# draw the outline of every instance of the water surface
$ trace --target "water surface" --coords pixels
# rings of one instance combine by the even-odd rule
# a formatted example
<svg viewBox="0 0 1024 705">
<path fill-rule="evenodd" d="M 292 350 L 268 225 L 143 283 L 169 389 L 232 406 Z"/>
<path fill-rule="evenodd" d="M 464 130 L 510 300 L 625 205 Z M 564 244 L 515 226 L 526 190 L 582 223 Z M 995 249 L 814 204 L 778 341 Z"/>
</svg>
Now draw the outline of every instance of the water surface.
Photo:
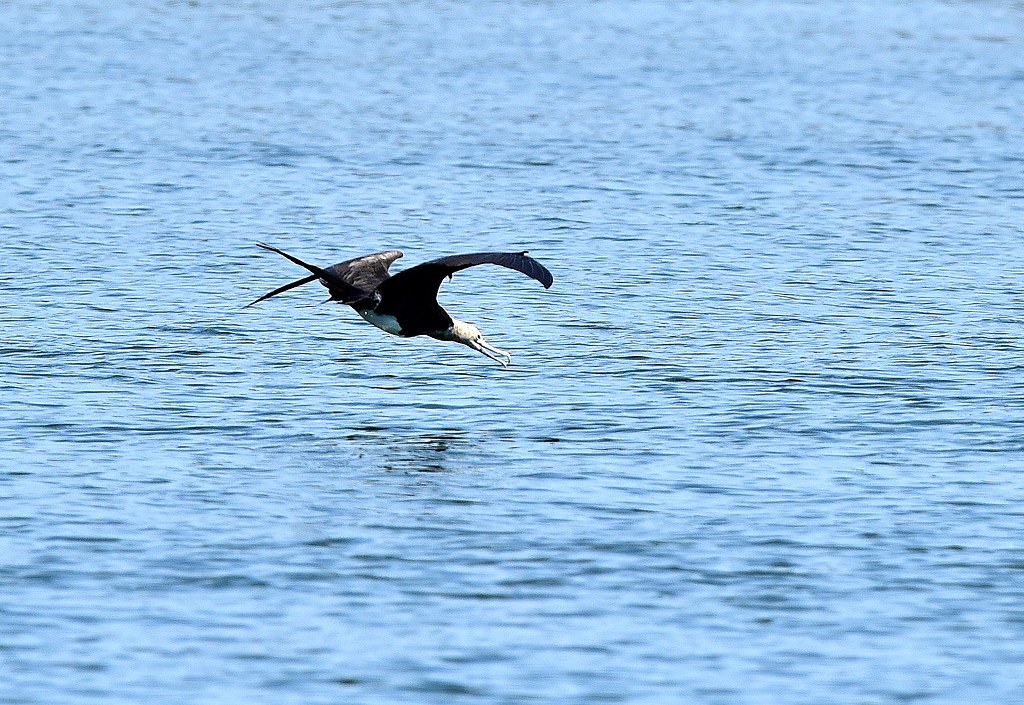
<svg viewBox="0 0 1024 705">
<path fill-rule="evenodd" d="M 1024 452 L 1023 281 L 1024 55 L 1021 3 L 606 2 L 590 3 L 129 3 L 16 2 L 0 8 L 0 224 L 4 254 L 0 272 L 0 587 L 0 703 L 134 703 L 1008 703 L 1024 700 L 1024 563 L 1021 538 Z M 254 298 L 302 273 L 252 242 L 265 240 L 321 265 L 396 246 L 407 253 L 394 269 L 450 252 L 528 249 L 555 273 L 553 289 L 497 267 L 467 270 L 442 287 L 441 302 L 515 356 L 508 371 L 461 346 L 389 337 L 307 288 L 243 309 Z"/>
</svg>

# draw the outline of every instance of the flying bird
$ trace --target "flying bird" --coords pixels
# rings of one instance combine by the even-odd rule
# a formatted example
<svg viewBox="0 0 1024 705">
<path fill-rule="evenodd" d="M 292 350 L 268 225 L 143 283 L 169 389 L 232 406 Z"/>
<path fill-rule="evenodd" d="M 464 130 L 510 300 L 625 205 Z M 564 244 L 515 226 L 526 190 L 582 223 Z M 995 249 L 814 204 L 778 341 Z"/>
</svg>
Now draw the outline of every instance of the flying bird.
<svg viewBox="0 0 1024 705">
<path fill-rule="evenodd" d="M 249 306 L 299 286 L 318 280 L 329 290 L 331 301 L 351 306 L 364 319 L 388 333 L 402 337 L 427 335 L 438 340 L 462 343 L 507 367 L 511 360 L 511 354 L 488 343 L 475 325 L 451 317 L 437 302 L 437 293 L 443 280 L 466 268 L 483 264 L 494 264 L 518 271 L 538 281 L 547 289 L 553 284 L 553 276 L 545 267 L 526 253 L 492 252 L 450 255 L 419 264 L 391 276 L 388 271 L 391 264 L 404 255 L 401 251 L 393 250 L 351 259 L 325 268 L 317 267 L 275 247 L 261 243 L 255 243 L 260 247 L 279 254 L 309 271 L 310 275 L 282 286 L 256 299 Z"/>
</svg>

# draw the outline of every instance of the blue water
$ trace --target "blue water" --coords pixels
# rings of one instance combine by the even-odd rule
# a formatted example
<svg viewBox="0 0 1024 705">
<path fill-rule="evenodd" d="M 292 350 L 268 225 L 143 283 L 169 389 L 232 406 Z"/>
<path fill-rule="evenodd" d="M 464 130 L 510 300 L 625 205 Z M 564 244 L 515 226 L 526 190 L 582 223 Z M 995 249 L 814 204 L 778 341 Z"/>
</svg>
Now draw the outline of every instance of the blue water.
<svg viewBox="0 0 1024 705">
<path fill-rule="evenodd" d="M 0 4 L 0 704 L 116 703 L 582 703 L 835 704 L 1024 702 L 1024 218 L 1024 7 L 1018 2 L 657 2 L 97 3 L 52 1 Z M 261 239 L 322 265 L 396 246 L 406 252 L 394 270 L 447 253 L 527 249 L 555 273 L 553 289 L 494 266 L 466 270 L 442 287 L 441 302 L 514 356 L 507 370 L 460 345 L 387 336 L 309 286 L 243 310 L 242 305 L 303 272 L 252 243 Z"/>
</svg>

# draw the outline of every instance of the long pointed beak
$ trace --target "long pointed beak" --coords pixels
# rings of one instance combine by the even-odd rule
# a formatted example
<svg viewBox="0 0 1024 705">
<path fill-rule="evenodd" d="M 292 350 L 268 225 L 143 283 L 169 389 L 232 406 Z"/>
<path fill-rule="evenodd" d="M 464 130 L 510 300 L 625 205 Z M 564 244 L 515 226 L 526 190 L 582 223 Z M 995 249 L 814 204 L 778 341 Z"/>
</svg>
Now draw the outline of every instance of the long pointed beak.
<svg viewBox="0 0 1024 705">
<path fill-rule="evenodd" d="M 469 345 L 475 350 L 496 361 L 506 367 L 511 363 L 511 355 L 507 352 L 489 344 L 482 337 L 477 340 L 470 341 Z"/>
</svg>

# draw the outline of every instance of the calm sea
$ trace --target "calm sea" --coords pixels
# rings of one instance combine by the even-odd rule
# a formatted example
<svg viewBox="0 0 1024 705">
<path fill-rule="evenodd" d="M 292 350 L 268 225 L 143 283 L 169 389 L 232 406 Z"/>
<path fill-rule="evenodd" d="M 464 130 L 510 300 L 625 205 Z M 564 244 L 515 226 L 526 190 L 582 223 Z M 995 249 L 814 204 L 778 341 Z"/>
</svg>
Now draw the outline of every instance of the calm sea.
<svg viewBox="0 0 1024 705">
<path fill-rule="evenodd" d="M 120 703 L 315 704 L 1001 704 L 1024 702 L 1024 11 L 1022 2 L 629 2 L 76 2 L 0 4 L 0 704 L 16 705 Z M 304 272 L 252 243 L 263 240 L 321 265 L 394 247 L 406 251 L 393 270 L 448 253 L 527 249 L 555 273 L 553 289 L 498 267 L 476 267 L 443 284 L 440 301 L 515 357 L 507 370 L 460 345 L 386 336 L 312 284 L 245 310 L 242 305 Z"/>
</svg>

